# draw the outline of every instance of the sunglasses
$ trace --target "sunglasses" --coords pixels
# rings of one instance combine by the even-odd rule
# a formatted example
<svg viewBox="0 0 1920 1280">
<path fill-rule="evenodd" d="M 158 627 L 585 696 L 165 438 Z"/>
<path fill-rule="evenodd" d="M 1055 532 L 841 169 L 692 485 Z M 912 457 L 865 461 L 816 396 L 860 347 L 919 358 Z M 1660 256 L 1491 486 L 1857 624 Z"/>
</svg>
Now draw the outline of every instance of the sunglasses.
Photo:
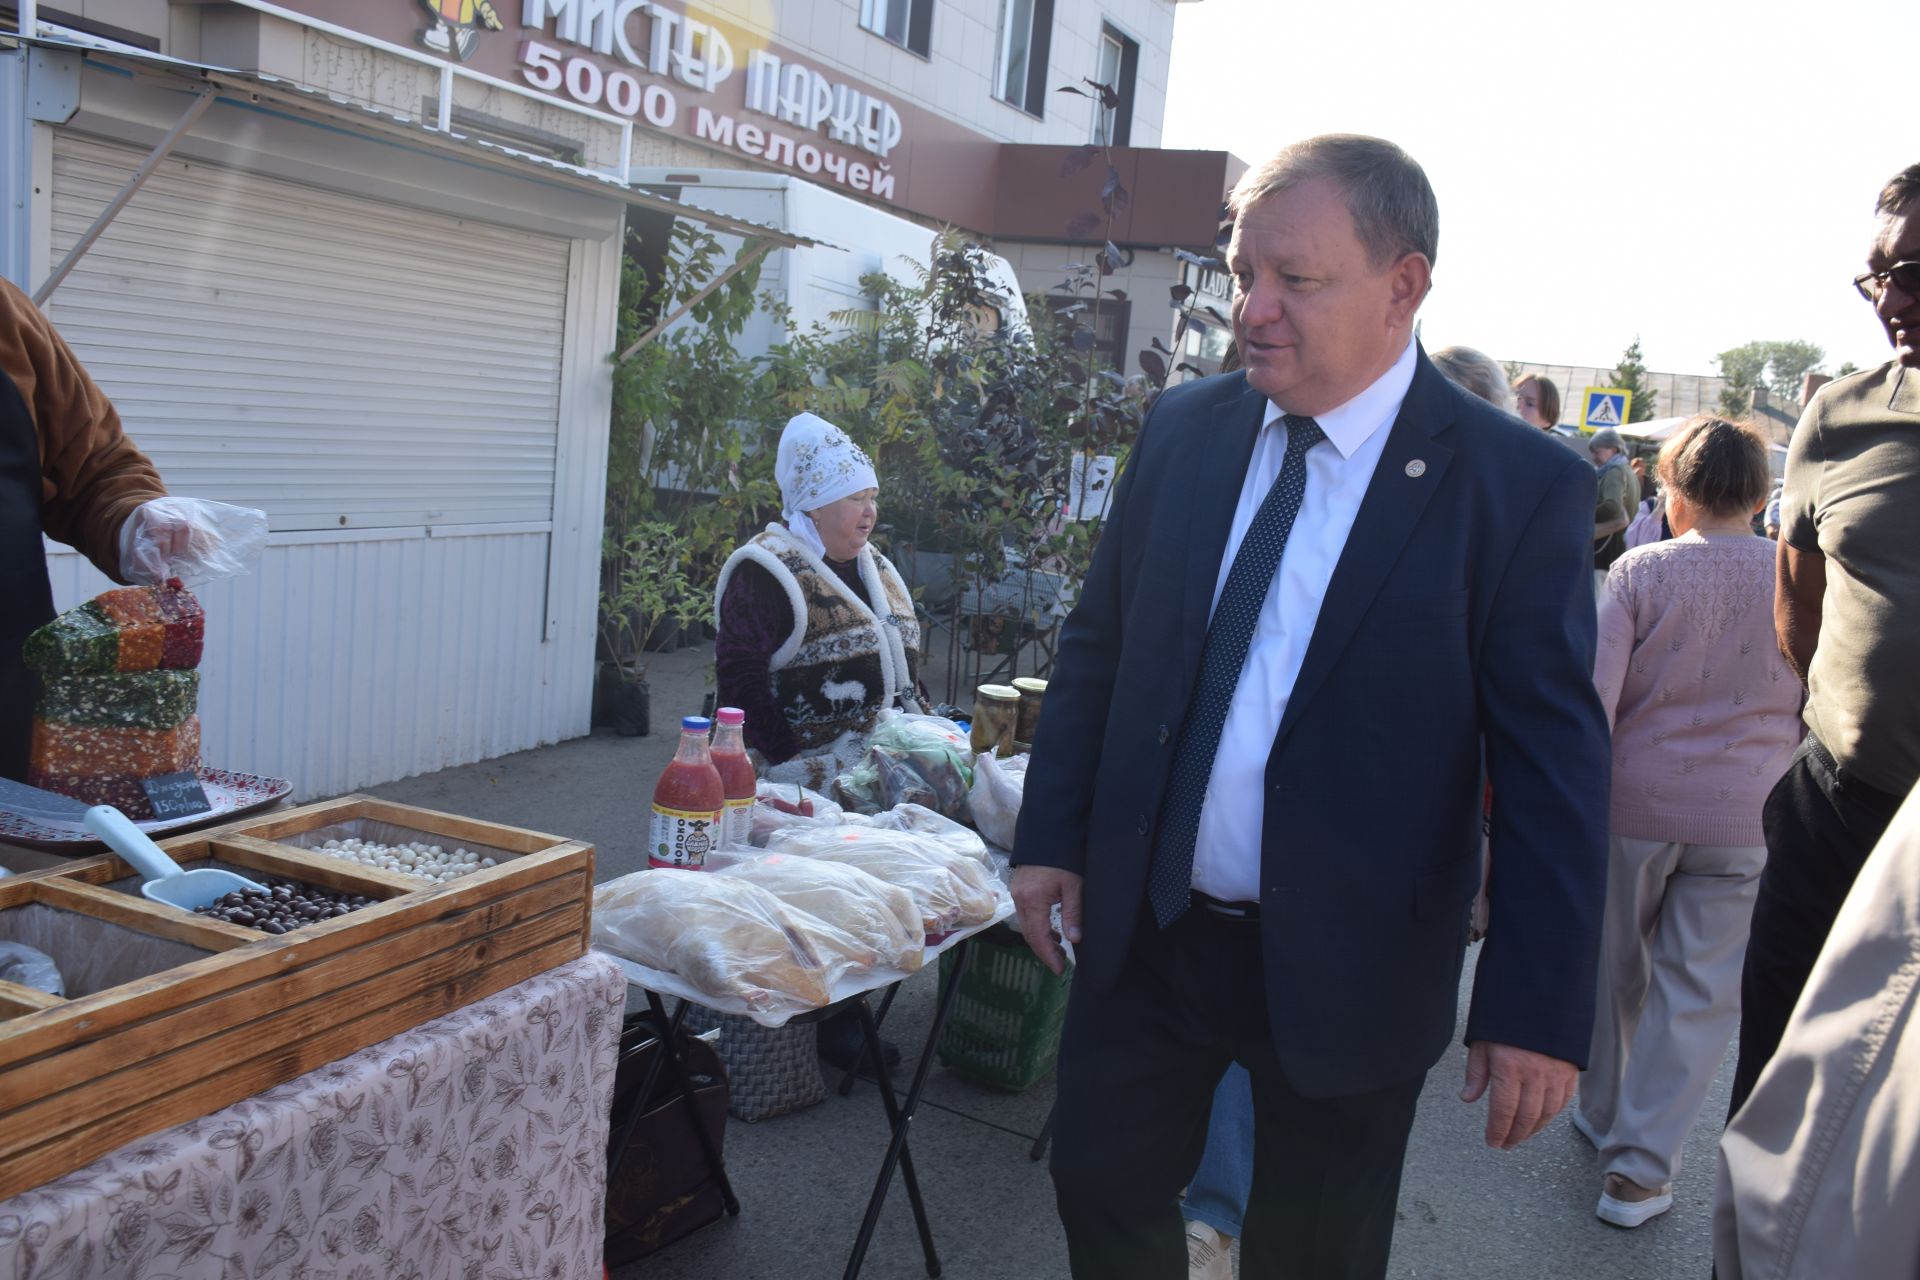
<svg viewBox="0 0 1920 1280">
<path fill-rule="evenodd" d="M 1913 297 L 1920 297 L 1920 261 L 1902 261 L 1880 271 L 1863 274 L 1854 278 L 1853 284 L 1864 299 L 1871 303 L 1877 303 L 1884 292 L 1889 281 L 1896 285 L 1904 292 Z"/>
</svg>

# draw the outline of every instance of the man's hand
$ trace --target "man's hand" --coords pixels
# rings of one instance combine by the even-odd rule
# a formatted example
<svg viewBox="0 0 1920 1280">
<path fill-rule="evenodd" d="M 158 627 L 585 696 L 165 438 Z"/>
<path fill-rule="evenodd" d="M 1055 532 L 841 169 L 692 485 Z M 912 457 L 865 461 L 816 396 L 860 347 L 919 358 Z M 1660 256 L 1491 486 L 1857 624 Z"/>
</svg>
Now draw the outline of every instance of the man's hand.
<svg viewBox="0 0 1920 1280">
<path fill-rule="evenodd" d="M 1491 1089 L 1485 1139 L 1488 1146 L 1503 1150 L 1513 1150 L 1540 1131 L 1561 1111 L 1574 1093 L 1577 1071 L 1575 1064 L 1522 1048 L 1477 1041 L 1470 1044 L 1464 1086 L 1459 1096 L 1462 1102 L 1473 1103 Z"/>
<path fill-rule="evenodd" d="M 1058 868 L 1035 865 L 1015 867 L 1010 887 L 1022 934 L 1035 954 L 1057 975 L 1064 972 L 1066 957 L 1052 930 L 1051 912 L 1055 903 L 1061 907 L 1062 929 L 1067 940 L 1077 946 L 1081 940 L 1083 876 Z"/>
</svg>

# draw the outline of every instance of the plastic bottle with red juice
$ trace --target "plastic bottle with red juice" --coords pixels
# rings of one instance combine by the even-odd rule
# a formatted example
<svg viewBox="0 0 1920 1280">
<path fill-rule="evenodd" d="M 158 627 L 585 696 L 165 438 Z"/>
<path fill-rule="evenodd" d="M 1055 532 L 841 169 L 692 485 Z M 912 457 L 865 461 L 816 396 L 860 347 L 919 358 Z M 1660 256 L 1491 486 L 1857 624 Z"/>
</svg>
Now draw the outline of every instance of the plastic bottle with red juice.
<svg viewBox="0 0 1920 1280">
<path fill-rule="evenodd" d="M 724 810 L 720 848 L 749 849 L 758 778 L 747 754 L 743 736 L 745 714 L 738 708 L 722 707 L 716 713 L 711 755 L 723 781 Z"/>
<path fill-rule="evenodd" d="M 681 737 L 675 754 L 655 786 L 648 842 L 648 866 L 699 870 L 704 867 L 707 854 L 720 846 L 725 799 L 723 783 L 707 743 L 711 722 L 700 716 L 683 717 Z"/>
</svg>

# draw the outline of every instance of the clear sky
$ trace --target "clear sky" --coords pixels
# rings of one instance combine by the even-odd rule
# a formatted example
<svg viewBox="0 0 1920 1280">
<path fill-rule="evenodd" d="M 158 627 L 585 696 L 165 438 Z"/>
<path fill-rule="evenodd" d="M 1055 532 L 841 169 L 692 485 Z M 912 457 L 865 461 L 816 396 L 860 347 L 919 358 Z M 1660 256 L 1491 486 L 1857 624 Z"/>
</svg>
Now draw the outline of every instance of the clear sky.
<svg viewBox="0 0 1920 1280">
<path fill-rule="evenodd" d="M 1817 4 L 1704 0 L 1474 0 L 1444 7 L 1425 0 L 1206 0 L 1178 5 L 1163 146 L 1229 150 L 1250 163 L 1294 139 L 1337 130 L 1387 136 L 1424 166 L 1440 200 L 1441 234 L 1434 289 L 1422 313 L 1427 347 L 1464 342 L 1499 359 L 1610 366 L 1637 333 L 1653 371 L 1714 373 L 1714 353 L 1754 339 L 1806 339 L 1825 347 L 1829 371 L 1849 360 L 1865 368 L 1889 358 L 1886 336 L 1852 286 L 1871 236 L 1874 198 L 1889 176 L 1920 159 L 1920 0 L 1824 0 Z"/>
</svg>

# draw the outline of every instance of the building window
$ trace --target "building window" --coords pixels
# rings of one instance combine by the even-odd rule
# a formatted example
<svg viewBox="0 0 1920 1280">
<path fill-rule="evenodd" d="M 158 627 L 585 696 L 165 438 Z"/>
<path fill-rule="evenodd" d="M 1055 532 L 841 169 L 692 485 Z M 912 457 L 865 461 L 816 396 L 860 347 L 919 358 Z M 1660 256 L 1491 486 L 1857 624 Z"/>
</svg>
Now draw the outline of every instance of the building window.
<svg viewBox="0 0 1920 1280">
<path fill-rule="evenodd" d="M 1057 315 L 1073 309 L 1069 322 L 1076 326 L 1085 324 L 1091 331 L 1093 340 L 1091 349 L 1095 366 L 1121 372 L 1127 367 L 1127 344 L 1130 321 L 1131 301 L 1102 296 L 1096 299 L 1054 295 L 1047 298 L 1048 308 Z"/>
<path fill-rule="evenodd" d="M 996 92 L 1003 101 L 1036 117 L 1043 117 L 1054 0 L 1003 0 Z"/>
<path fill-rule="evenodd" d="M 861 0 L 860 26 L 924 58 L 929 57 L 931 18 L 934 0 Z"/>
<path fill-rule="evenodd" d="M 1134 102 L 1134 83 L 1138 60 L 1138 45 L 1109 26 L 1103 25 L 1098 48 L 1098 63 L 1093 80 L 1115 91 L 1117 101 L 1111 108 L 1096 100 L 1091 140 L 1095 146 L 1127 146 L 1130 142 L 1130 128 Z"/>
</svg>

